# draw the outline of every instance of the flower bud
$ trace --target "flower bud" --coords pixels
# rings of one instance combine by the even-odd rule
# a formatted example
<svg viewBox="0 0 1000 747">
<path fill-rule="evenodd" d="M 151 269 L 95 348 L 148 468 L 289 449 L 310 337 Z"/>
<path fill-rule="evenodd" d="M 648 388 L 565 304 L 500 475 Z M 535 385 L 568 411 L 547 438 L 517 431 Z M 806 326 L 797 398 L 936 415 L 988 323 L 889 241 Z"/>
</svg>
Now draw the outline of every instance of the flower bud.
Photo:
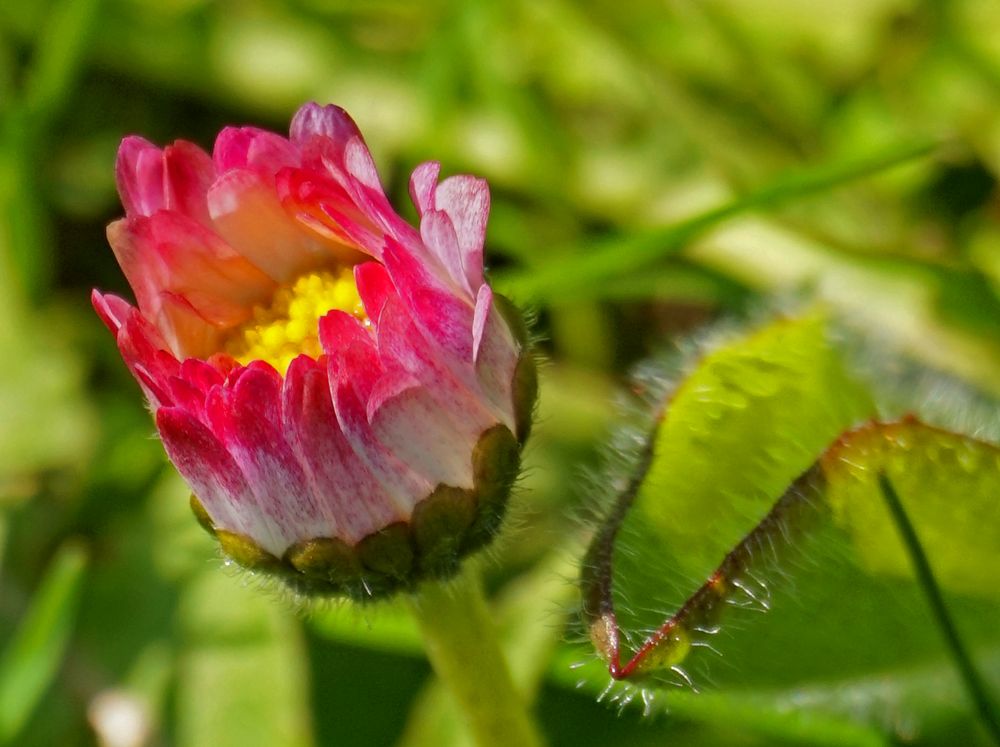
<svg viewBox="0 0 1000 747">
<path fill-rule="evenodd" d="M 490 198 L 486 182 L 467 175 L 438 180 L 439 164 L 425 162 L 412 173 L 409 190 L 420 219 L 416 229 L 394 213 L 382 189 L 370 154 L 354 122 L 338 107 L 307 104 L 294 116 L 289 138 L 252 128 L 227 128 L 218 135 L 212 155 L 183 140 L 161 149 L 136 136 L 124 139 L 117 160 L 117 181 L 126 216 L 108 227 L 109 242 L 136 296 L 136 307 L 115 296 L 93 292 L 94 307 L 116 337 L 123 358 L 147 397 L 168 456 L 194 492 L 190 501 L 197 519 L 217 538 L 223 554 L 250 570 L 278 576 L 299 593 L 370 599 L 455 573 L 462 557 L 487 544 L 499 529 L 529 427 L 538 384 L 522 316 L 511 303 L 492 292 L 483 275 L 483 246 Z"/>
</svg>

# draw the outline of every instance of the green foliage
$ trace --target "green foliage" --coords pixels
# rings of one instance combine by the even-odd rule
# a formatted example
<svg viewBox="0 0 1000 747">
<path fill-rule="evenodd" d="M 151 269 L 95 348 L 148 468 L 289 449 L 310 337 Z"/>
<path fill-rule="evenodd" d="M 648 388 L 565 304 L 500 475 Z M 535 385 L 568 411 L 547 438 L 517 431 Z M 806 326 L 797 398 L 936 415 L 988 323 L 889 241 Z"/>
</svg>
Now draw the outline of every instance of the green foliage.
<svg viewBox="0 0 1000 747">
<path fill-rule="evenodd" d="M 86 563 L 86 553 L 79 545 L 67 544 L 55 557 L 16 633 L 7 644 L 0 661 L 0 744 L 14 744 L 30 715 L 37 706 L 54 680 L 68 645 L 80 598 Z"/>
<path fill-rule="evenodd" d="M 844 677 L 876 679 L 905 692 L 911 671 L 933 665 L 954 681 L 936 620 L 921 597 L 937 584 L 914 574 L 915 553 L 927 558 L 946 595 L 941 604 L 954 611 L 985 665 L 990 667 L 999 642 L 994 621 L 1000 612 L 1000 597 L 991 579 L 996 569 L 996 509 L 1000 456 L 997 445 L 924 425 L 912 418 L 883 425 L 869 420 L 874 410 L 863 388 L 849 377 L 817 314 L 779 321 L 709 351 L 674 388 L 656 393 L 653 427 L 594 540 L 583 575 L 585 618 L 593 642 L 616 676 L 639 679 L 639 686 L 711 686 L 740 693 L 756 688 L 760 705 L 789 698 L 801 682 L 841 684 Z M 935 712 L 913 695 L 879 702 L 871 697 L 864 712 L 844 715 L 879 728 L 902 715 L 912 727 L 926 733 L 947 732 L 955 715 Z M 901 522 L 881 499 L 880 474 L 895 487 L 906 523 L 919 539 L 919 551 L 900 542 Z M 835 702 L 816 702 L 816 711 L 843 711 Z M 990 681 L 1000 680 L 1000 671 L 989 668 Z"/>
<path fill-rule="evenodd" d="M 132 704 L 153 744 L 461 744 L 466 737 L 450 703 L 428 675 L 413 622 L 394 605 L 297 613 L 285 599 L 225 570 L 188 511 L 188 495 L 167 469 L 139 393 L 86 301 L 91 287 L 128 293 L 102 232 L 120 210 L 113 187 L 113 152 L 122 135 L 135 132 L 161 143 L 183 136 L 205 145 L 224 124 L 260 124 L 280 131 L 303 99 L 335 101 L 351 111 L 365 132 L 395 205 L 404 206 L 407 172 L 421 159 L 485 176 L 493 189 L 487 256 L 496 288 L 536 307 L 543 358 L 539 411 L 509 529 L 485 563 L 517 684 L 534 699 L 551 744 L 953 744 L 982 738 L 874 483 L 835 481 L 792 545 L 758 573 L 771 592 L 769 613 L 727 607 L 715 654 L 696 648 L 682 665 L 701 686 L 700 656 L 716 686 L 661 693 L 645 721 L 639 692 L 620 685 L 607 695 L 634 703 L 620 716 L 593 701 L 608 683 L 606 669 L 567 630 L 585 533 L 570 517 L 588 505 L 580 468 L 594 465 L 613 416 L 609 403 L 635 363 L 713 322 L 793 295 L 873 337 L 879 366 L 934 370 L 926 384 L 900 376 L 903 402 L 937 397 L 945 380 L 958 379 L 987 405 L 971 415 L 927 420 L 997 441 L 996 396 L 1000 395 L 1000 238 L 995 219 L 1000 160 L 1000 13 L 988 3 L 860 0 L 825 5 L 799 0 L 677 2 L 397 0 L 261 0 L 243 3 L 184 0 L 52 0 L 0 3 L 0 342 L 0 642 L 3 688 L 24 661 L 36 684 L 2 690 L 19 711 L 17 745 L 85 745 L 108 738 L 88 712 L 112 695 Z M 820 316 L 812 315 L 746 339 L 736 362 L 720 349 L 690 373 L 659 438 L 685 469 L 658 462 L 622 528 L 618 603 L 633 648 L 695 589 L 841 431 L 872 413 L 867 395 L 846 372 Z M 976 665 L 996 690 L 1000 661 L 996 632 L 997 516 L 990 468 L 960 469 L 993 453 L 967 441 L 915 430 L 913 451 L 889 450 L 904 468 L 886 463 Z M 80 611 L 44 624 L 56 572 L 80 537 L 93 558 L 62 600 Z M 758 392 L 777 378 L 784 392 L 765 407 Z M 38 659 L 19 659 L 25 640 Z"/>
</svg>

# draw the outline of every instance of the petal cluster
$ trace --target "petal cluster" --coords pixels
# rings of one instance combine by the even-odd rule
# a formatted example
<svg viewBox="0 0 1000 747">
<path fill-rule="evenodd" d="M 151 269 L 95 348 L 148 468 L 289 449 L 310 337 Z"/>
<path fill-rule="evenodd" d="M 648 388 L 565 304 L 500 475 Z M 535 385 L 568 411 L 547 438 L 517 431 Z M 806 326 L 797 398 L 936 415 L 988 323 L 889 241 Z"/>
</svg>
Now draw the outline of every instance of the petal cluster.
<svg viewBox="0 0 1000 747">
<path fill-rule="evenodd" d="M 530 420 L 535 393 L 534 367 L 518 313 L 483 280 L 483 246 L 490 198 L 485 181 L 466 175 L 439 180 L 439 164 L 425 162 L 411 174 L 410 193 L 420 218 L 417 229 L 396 215 L 383 191 L 371 155 L 353 120 L 339 107 L 307 104 L 294 116 L 288 138 L 254 128 L 227 128 L 218 135 L 212 155 L 183 140 L 161 149 L 137 136 L 124 139 L 119 152 L 116 175 L 126 216 L 108 227 L 109 241 L 137 300 L 135 307 L 117 296 L 93 292 L 94 307 L 115 335 L 122 356 L 147 397 L 168 456 L 191 487 L 195 509 L 229 555 L 245 565 L 282 574 L 297 588 L 364 597 L 409 584 L 425 575 L 450 574 L 460 556 L 487 542 L 499 521 Z M 226 351 L 274 299 L 311 273 L 340 273 L 358 307 L 321 309 L 308 333 L 313 343 L 285 360 L 238 360 Z"/>
</svg>

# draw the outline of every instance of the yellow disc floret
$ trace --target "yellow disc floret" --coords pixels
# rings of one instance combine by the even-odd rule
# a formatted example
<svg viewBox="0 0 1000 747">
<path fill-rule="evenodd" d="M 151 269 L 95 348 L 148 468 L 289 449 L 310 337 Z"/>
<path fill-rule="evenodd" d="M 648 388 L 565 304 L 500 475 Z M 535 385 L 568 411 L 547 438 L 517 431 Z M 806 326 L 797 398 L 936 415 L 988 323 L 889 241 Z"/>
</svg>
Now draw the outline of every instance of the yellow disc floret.
<svg viewBox="0 0 1000 747">
<path fill-rule="evenodd" d="M 334 271 L 319 271 L 306 274 L 279 288 L 268 306 L 254 306 L 252 318 L 233 332 L 226 342 L 225 351 L 245 365 L 253 360 L 263 360 L 271 364 L 283 375 L 294 358 L 302 353 L 317 359 L 322 353 L 318 333 L 318 322 L 329 310 L 338 309 L 350 313 L 364 322 L 368 321 L 356 287 L 352 268 L 347 267 Z"/>
</svg>

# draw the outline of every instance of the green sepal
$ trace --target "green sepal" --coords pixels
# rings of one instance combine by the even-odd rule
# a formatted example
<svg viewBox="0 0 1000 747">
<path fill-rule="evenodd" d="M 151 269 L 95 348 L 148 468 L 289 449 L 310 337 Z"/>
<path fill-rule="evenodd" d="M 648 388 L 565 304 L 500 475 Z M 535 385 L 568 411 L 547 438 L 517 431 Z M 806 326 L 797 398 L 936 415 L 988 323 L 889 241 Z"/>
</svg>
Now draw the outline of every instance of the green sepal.
<svg viewBox="0 0 1000 747">
<path fill-rule="evenodd" d="M 362 539 L 357 546 L 358 556 L 364 568 L 391 579 L 404 580 L 410 576 L 414 563 L 414 551 L 411 543 L 410 528 L 405 522 L 396 522 Z"/>
<path fill-rule="evenodd" d="M 537 364 L 531 349 L 529 328 L 521 311 L 505 296 L 494 293 L 494 306 L 504 320 L 512 336 L 521 349 L 520 355 L 514 371 L 512 386 L 512 395 L 515 417 L 515 429 L 518 442 L 524 444 L 530 433 L 538 390 Z"/>
<path fill-rule="evenodd" d="M 516 435 L 519 443 L 524 444 L 529 436 L 533 421 L 535 405 L 538 393 L 538 381 L 537 366 L 534 355 L 528 349 L 523 350 L 515 368 L 512 384 L 512 399 L 514 407 Z"/>
<path fill-rule="evenodd" d="M 520 452 L 517 440 L 507 427 L 498 424 L 485 432 L 480 438 L 473 452 L 473 466 L 477 500 L 476 515 L 466 534 L 464 550 L 470 552 L 488 544 L 497 533 L 505 513 L 510 493 L 519 471 L 520 463 Z"/>
<path fill-rule="evenodd" d="M 284 570 L 284 566 L 279 559 L 259 546 L 250 538 L 240 534 L 217 528 L 214 535 L 218 538 L 223 554 L 243 567 L 253 571 L 274 572 L 280 572 Z"/>
<path fill-rule="evenodd" d="M 511 300 L 501 294 L 493 293 L 494 308 L 499 312 L 516 342 L 524 349 L 530 346 L 529 330 L 523 314 Z"/>
<path fill-rule="evenodd" d="M 197 497 L 191 493 L 189 504 L 192 511 L 199 524 L 212 536 L 216 536 L 216 530 L 213 522 L 207 511 Z"/>
<path fill-rule="evenodd" d="M 283 559 L 297 571 L 314 580 L 328 582 L 336 586 L 346 585 L 361 576 L 361 565 L 354 548 L 338 538 L 315 538 L 294 544 L 285 553 Z"/>
<path fill-rule="evenodd" d="M 468 490 L 442 485 L 415 507 L 411 521 L 413 529 L 413 537 L 419 552 L 420 571 L 434 577 L 450 576 L 457 570 L 466 532 L 476 517 L 475 496 Z"/>
</svg>

